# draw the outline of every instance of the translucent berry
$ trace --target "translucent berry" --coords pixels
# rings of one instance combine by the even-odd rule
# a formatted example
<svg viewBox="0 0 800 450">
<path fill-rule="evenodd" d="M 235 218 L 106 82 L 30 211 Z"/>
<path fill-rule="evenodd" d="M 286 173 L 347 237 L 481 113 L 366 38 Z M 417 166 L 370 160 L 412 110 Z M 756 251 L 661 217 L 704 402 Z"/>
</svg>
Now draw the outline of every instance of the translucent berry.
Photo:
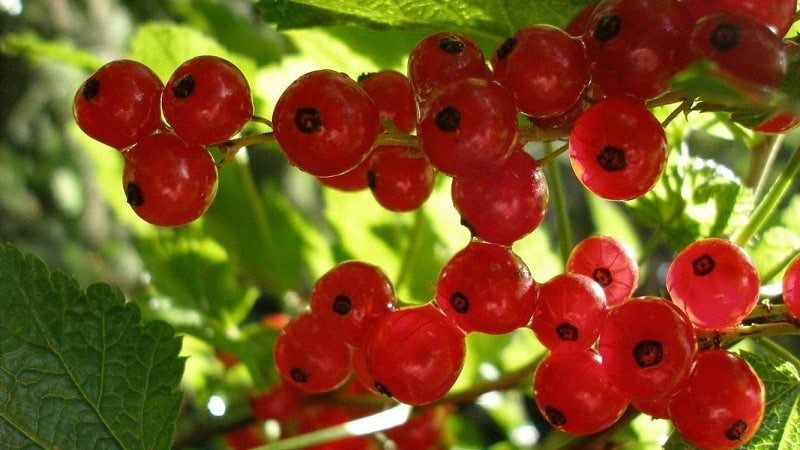
<svg viewBox="0 0 800 450">
<path fill-rule="evenodd" d="M 374 382 L 375 390 L 398 401 L 412 405 L 423 405 L 442 398 L 454 384 L 462 369 L 466 352 L 465 335 L 453 322 L 430 302 L 421 306 L 401 308 L 379 317 L 369 329 L 365 338 L 364 356 L 367 369 Z"/>
<path fill-rule="evenodd" d="M 350 351 L 347 345 L 328 330 L 326 323 L 314 314 L 304 313 L 297 317 L 282 330 L 275 343 L 273 351 L 275 363 L 283 380 L 293 386 L 303 391 L 313 393 L 330 391 L 343 385 L 351 374 Z"/>
<path fill-rule="evenodd" d="M 518 133 L 517 112 L 513 97 L 506 88 L 497 83 L 475 78 L 469 78 L 450 84 L 435 97 L 430 100 L 422 113 L 418 126 L 419 141 L 420 147 L 435 168 L 444 174 L 456 177 L 461 176 L 478 176 L 502 164 L 510 155 Z"/>
<path fill-rule="evenodd" d="M 783 299 L 790 313 L 796 318 L 800 318 L 800 256 L 793 259 L 787 267 L 782 279 Z"/>
<path fill-rule="evenodd" d="M 528 324 L 533 312 L 538 291 L 538 287 L 525 264 L 509 247 L 476 241 L 471 241 L 467 246 L 452 257 L 441 270 L 437 283 L 436 294 L 436 301 L 445 313 L 449 316 L 465 331 L 475 331 L 492 334 L 504 334 Z"/>
<path fill-rule="evenodd" d="M 524 114 L 536 117 L 548 117 L 562 114 L 577 103 L 590 79 L 589 66 L 582 41 L 553 26 L 545 25 L 533 25 L 518 30 L 498 48 L 492 59 L 494 78 L 509 89 L 514 96 L 519 110 Z"/>
<path fill-rule="evenodd" d="M 363 160 L 355 167 L 341 174 L 332 176 L 320 177 L 316 178 L 321 184 L 337 190 L 351 192 L 366 190 L 369 186 L 368 172 L 369 164 L 369 156 Z"/>
<path fill-rule="evenodd" d="M 162 106 L 165 119 L 176 134 L 189 142 L 205 145 L 219 144 L 229 139 L 241 130 L 253 116 L 253 106 L 249 84 L 241 71 L 230 61 L 216 56 L 204 55 L 189 59 L 178 67 L 167 82 L 162 99 Z"/>
<path fill-rule="evenodd" d="M 445 87 L 458 80 L 472 78 L 491 79 L 491 73 L 483 53 L 477 43 L 464 34 L 452 32 L 442 32 L 429 35 L 418 42 L 410 53 L 408 63 L 408 77 L 416 96 L 418 100 L 430 98 L 434 91 Z"/>
<path fill-rule="evenodd" d="M 460 177 L 453 180 L 451 187 L 452 201 L 464 224 L 468 227 L 475 237 L 488 242 L 505 245 L 511 245 L 537 228 L 544 218 L 549 200 L 549 191 L 545 176 L 535 159 L 519 147 L 503 164 L 481 176 L 469 177 Z"/>
<path fill-rule="evenodd" d="M 571 351 L 590 348 L 596 342 L 608 313 L 603 289 L 588 276 L 575 273 L 562 273 L 541 284 L 535 306 L 531 327 L 541 343 L 552 351 Z"/>
<path fill-rule="evenodd" d="M 705 238 L 692 243 L 679 252 L 669 267 L 666 276 L 666 287 L 674 303 L 684 310 L 695 325 L 700 328 L 721 329 L 737 326 L 753 309 L 758 301 L 760 285 L 760 278 L 752 261 L 745 251 L 730 241 L 718 238 Z"/>
<path fill-rule="evenodd" d="M 406 212 L 415 210 L 422 206 L 429 197 L 433 191 L 435 176 L 434 168 L 425 157 L 419 154 L 411 154 L 412 149 L 404 146 L 379 146 L 368 156 L 368 168 L 367 175 L 368 185 L 374 197 L 380 205 L 389 210 L 399 212 Z"/>
<path fill-rule="evenodd" d="M 215 197 L 218 185 L 218 177 L 216 165 L 211 155 L 203 146 L 189 143 L 171 133 L 158 133 L 145 136 L 133 147 L 124 153 L 125 164 L 122 179 L 126 199 L 136 214 L 149 223 L 162 226 L 180 226 L 193 221 L 198 218 L 209 208 Z"/>
<path fill-rule="evenodd" d="M 318 279 L 314 285 L 310 295 L 311 310 L 332 334 L 336 334 L 338 338 L 351 345 L 360 346 L 364 332 L 371 322 L 381 315 L 389 312 L 394 308 L 396 301 L 394 287 L 386 274 L 378 267 L 364 262 L 352 260 L 337 264 Z"/>
<path fill-rule="evenodd" d="M 146 66 L 138 62 L 130 60 L 118 60 L 107 63 L 99 69 L 83 83 L 74 96 L 73 113 L 76 122 L 83 132 L 94 139 L 117 149 L 122 150 L 131 146 L 144 136 L 154 133 L 161 126 L 161 110 L 160 101 L 163 88 L 163 84 L 156 74 Z"/>
<path fill-rule="evenodd" d="M 702 352 L 698 354 L 691 373 L 680 390 L 669 401 L 669 415 L 676 429 L 688 444 L 702 448 L 733 449 L 743 445 L 749 441 L 759 428 L 765 412 L 765 391 L 763 383 L 753 369 L 744 359 L 725 350 L 720 349 Z"/>
<path fill-rule="evenodd" d="M 571 352 L 551 352 L 540 362 L 534 374 L 533 383 L 533 394 L 539 410 L 550 425 L 559 430 L 570 434 L 579 435 L 591 434 L 606 429 L 617 421 L 629 404 L 627 397 L 607 380 L 600 357 L 593 349 Z"/>
<path fill-rule="evenodd" d="M 664 130 L 659 122 L 641 102 L 621 97 L 601 100 L 583 113 L 577 120 L 570 134 L 569 141 L 570 162 L 577 177 L 586 188 L 606 200 L 628 200 L 636 198 L 649 191 L 656 183 L 662 174 L 667 158 L 667 142 Z"/>
<path fill-rule="evenodd" d="M 631 248 L 623 242 L 611 236 L 603 235 L 593 235 L 582 240 L 574 247 L 569 256 L 566 265 L 566 271 L 579 273 L 590 277 L 602 287 L 606 295 L 606 299 L 609 306 L 614 306 L 622 302 L 633 294 L 638 285 L 639 275 L 638 263 Z"/>
<path fill-rule="evenodd" d="M 603 359 L 603 364 L 609 379 L 616 387 L 634 400 L 649 401 L 664 397 L 672 391 L 687 375 L 697 350 L 694 328 L 684 313 L 667 300 L 657 297 L 635 297 L 614 307 L 609 312 L 600 334 L 598 350 Z"/>
<path fill-rule="evenodd" d="M 393 70 L 383 70 L 378 72 L 361 75 L 358 79 L 358 83 L 377 105 L 380 116 L 389 119 L 400 132 L 409 133 L 415 129 L 417 116 L 414 94 L 408 79 L 404 74 Z"/>
<path fill-rule="evenodd" d="M 713 63 L 718 70 L 735 81 L 742 81 L 760 86 L 777 87 L 781 82 L 787 70 L 787 59 L 786 48 L 782 40 L 767 26 L 752 19 L 752 18 L 731 12 L 722 12 L 705 16 L 697 22 L 691 34 L 691 47 L 698 57 L 705 58 Z"/>
<path fill-rule="evenodd" d="M 715 13 L 724 12 L 733 12 L 747 16 L 754 20 L 770 27 L 778 37 L 783 37 L 787 33 L 794 20 L 797 4 L 797 0 L 766 0 L 752 1 L 730 0 L 684 0 L 694 21 Z"/>
<path fill-rule="evenodd" d="M 381 129 L 377 105 L 356 82 L 345 74 L 331 70 L 324 69 L 310 72 L 296 79 L 283 93 L 278 100 L 273 113 L 273 122 L 275 137 L 290 162 L 302 170 L 319 177 L 339 175 L 352 169 L 365 159 L 374 144 Z"/>
</svg>

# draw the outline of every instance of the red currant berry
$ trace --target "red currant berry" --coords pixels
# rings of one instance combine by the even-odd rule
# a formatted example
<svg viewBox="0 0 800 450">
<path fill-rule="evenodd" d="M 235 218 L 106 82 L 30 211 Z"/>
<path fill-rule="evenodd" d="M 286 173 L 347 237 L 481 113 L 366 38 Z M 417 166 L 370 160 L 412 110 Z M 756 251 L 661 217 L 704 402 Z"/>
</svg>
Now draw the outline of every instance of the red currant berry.
<svg viewBox="0 0 800 450">
<path fill-rule="evenodd" d="M 783 299 L 790 313 L 796 318 L 800 318 L 800 256 L 793 259 L 787 267 L 782 278 Z"/>
<path fill-rule="evenodd" d="M 649 191 L 656 183 L 662 174 L 667 158 L 667 140 L 664 130 L 659 122 L 641 102 L 621 97 L 601 100 L 583 113 L 577 120 L 570 134 L 569 141 L 570 162 L 577 177 L 586 188 L 606 200 L 628 200 L 636 198 Z"/>
<path fill-rule="evenodd" d="M 607 380 L 599 354 L 590 349 L 573 352 L 551 352 L 539 364 L 534 374 L 533 383 L 533 394 L 539 410 L 550 425 L 559 430 L 570 434 L 579 435 L 591 434 L 606 429 L 617 421 L 629 404 L 627 397 Z"/>
<path fill-rule="evenodd" d="M 117 60 L 105 64 L 83 83 L 75 95 L 73 105 L 73 115 L 80 129 L 93 139 L 120 150 L 126 149 L 145 136 L 153 133 L 161 126 L 161 113 L 160 100 L 163 88 L 163 84 L 156 74 L 146 66 L 138 62 L 130 60 Z"/>
<path fill-rule="evenodd" d="M 162 107 L 165 119 L 176 134 L 189 142 L 205 145 L 219 144 L 229 139 L 241 130 L 253 115 L 253 106 L 249 84 L 240 70 L 228 60 L 216 56 L 204 55 L 189 59 L 178 67 L 167 82 L 162 98 Z"/>
<path fill-rule="evenodd" d="M 466 352 L 465 335 L 454 323 L 430 302 L 421 306 L 401 308 L 379 317 L 368 330 L 365 339 L 364 356 L 367 369 L 373 380 L 375 389 L 382 394 L 411 405 L 423 405 L 439 399 L 445 395 L 454 384 L 462 369 Z"/>
<path fill-rule="evenodd" d="M 367 175 L 368 185 L 374 197 L 379 204 L 390 211 L 403 212 L 413 211 L 421 207 L 430 196 L 433 191 L 435 176 L 434 168 L 423 155 L 409 153 L 413 150 L 404 146 L 382 146 L 376 148 L 368 158 L 368 170 Z"/>
<path fill-rule="evenodd" d="M 731 12 L 722 12 L 706 16 L 697 22 L 691 34 L 691 47 L 698 57 L 705 58 L 712 62 L 716 68 L 735 82 L 740 81 L 768 87 L 777 87 L 781 82 L 787 70 L 787 59 L 786 48 L 782 40 L 767 26 L 752 19 L 752 18 Z"/>
<path fill-rule="evenodd" d="M 346 261 L 336 265 L 316 281 L 310 295 L 311 309 L 328 330 L 350 345 L 359 346 L 366 328 L 376 318 L 393 310 L 396 302 L 394 288 L 388 277 L 379 267 L 360 261 Z"/>
<path fill-rule="evenodd" d="M 600 333 L 598 350 L 602 357 L 604 366 L 609 379 L 614 385 L 632 399 L 647 401 L 653 400 L 666 396 L 688 375 L 690 367 L 697 350 L 694 328 L 684 313 L 667 300 L 656 297 L 637 297 L 629 300 L 611 309 Z"/>
<path fill-rule="evenodd" d="M 760 285 L 760 278 L 752 261 L 745 251 L 730 241 L 718 238 L 707 238 L 696 241 L 684 248 L 674 259 L 666 273 L 666 287 L 674 303 L 684 310 L 695 325 L 700 328 L 721 329 L 737 326 L 754 308 L 758 300 Z"/>
<path fill-rule="evenodd" d="M 491 73 L 482 50 L 473 40 L 463 34 L 451 32 L 440 32 L 425 37 L 416 44 L 409 55 L 407 74 L 410 82 L 418 100 L 423 100 L 429 98 L 433 92 L 461 79 L 470 78 L 491 79 Z"/>
<path fill-rule="evenodd" d="M 255 418 L 262 420 L 266 420 L 270 419 L 284 422 L 296 416 L 303 409 L 304 393 L 288 383 L 279 383 L 264 393 L 257 395 L 250 399 L 250 408 Z"/>
<path fill-rule="evenodd" d="M 736 448 L 748 442 L 760 427 L 765 411 L 765 391 L 762 381 L 745 360 L 725 350 L 719 349 L 698 353 L 691 373 L 682 387 L 669 401 L 669 415 L 676 429 L 688 444 L 702 448 L 727 449 Z"/>
<path fill-rule="evenodd" d="M 597 3 L 590 3 L 576 13 L 564 29 L 570 36 L 582 37 L 586 30 L 589 24 L 589 21 L 594 10 L 597 6 Z"/>
<path fill-rule="evenodd" d="M 787 33 L 794 20 L 798 0 L 766 0 L 752 1 L 730 0 L 684 0 L 694 21 L 698 21 L 704 17 L 718 12 L 735 12 L 749 17 L 754 20 L 770 27 L 778 37 L 783 37 Z"/>
<path fill-rule="evenodd" d="M 785 134 L 800 125 L 800 116 L 790 111 L 779 111 L 774 114 L 762 122 L 752 127 L 754 131 L 765 134 Z"/>
<path fill-rule="evenodd" d="M 502 165 L 482 176 L 470 177 L 460 177 L 453 180 L 451 187 L 452 201 L 462 220 L 475 237 L 485 241 L 503 245 L 511 245 L 537 228 L 544 218 L 549 200 L 549 190 L 544 174 L 533 157 L 519 147 Z"/>
<path fill-rule="evenodd" d="M 355 167 L 341 174 L 327 177 L 317 177 L 317 181 L 326 186 L 337 190 L 351 192 L 366 190 L 369 186 L 368 172 L 369 166 L 369 156 L 363 160 Z"/>
<path fill-rule="evenodd" d="M 520 29 L 497 49 L 492 60 L 494 79 L 508 88 L 514 96 L 519 110 L 524 114 L 536 117 L 549 117 L 563 114 L 577 103 L 590 80 L 589 67 L 582 41 L 553 26 L 545 25 L 534 25 Z"/>
<path fill-rule="evenodd" d="M 407 77 L 399 72 L 391 70 L 385 70 L 359 76 L 358 83 L 377 105 L 380 116 L 389 119 L 400 132 L 409 133 L 413 131 L 416 125 L 417 114 L 413 90 Z"/>
<path fill-rule="evenodd" d="M 341 406 L 337 406 L 323 405 L 304 408 L 297 419 L 297 430 L 298 434 L 304 434 L 330 427 L 341 425 L 351 420 L 355 419 L 351 410 Z M 350 436 L 311 446 L 303 447 L 307 450 L 377 450 L 377 447 L 373 441 L 367 437 L 361 436 Z"/>
<path fill-rule="evenodd" d="M 442 310 L 456 322 L 466 332 L 476 331 L 491 334 L 503 334 L 527 325 L 532 316 L 538 291 L 538 287 L 527 266 L 509 247 L 472 240 L 467 246 L 452 257 L 441 270 L 437 283 L 436 300 Z"/>
<path fill-rule="evenodd" d="M 591 277 L 604 289 L 608 306 L 614 306 L 621 303 L 633 294 L 638 285 L 639 275 L 638 264 L 630 247 L 616 238 L 604 235 L 593 235 L 582 240 L 574 247 L 567 260 L 566 269 L 569 272 L 579 273 Z"/>
<path fill-rule="evenodd" d="M 124 154 L 125 165 L 122 178 L 126 198 L 136 214 L 149 223 L 162 226 L 180 226 L 196 220 L 208 209 L 216 195 L 218 183 L 217 169 L 214 160 L 206 149 L 199 145 L 189 143 L 170 133 L 157 133 L 142 138 L 137 144 Z"/>
<path fill-rule="evenodd" d="M 541 285 L 535 305 L 531 327 L 541 343 L 551 351 L 572 351 L 590 348 L 598 338 L 608 313 L 604 292 L 600 286 L 587 276 L 575 273 L 565 273 L 556 276 Z"/>
<path fill-rule="evenodd" d="M 419 142 L 421 148 L 435 168 L 444 174 L 456 177 L 463 176 L 478 176 L 501 165 L 510 154 L 517 137 L 518 130 L 516 105 L 513 98 L 506 88 L 497 83 L 475 78 L 469 78 L 450 84 L 435 97 L 430 100 L 423 110 L 418 126 Z"/>
<path fill-rule="evenodd" d="M 278 100 L 273 113 L 273 126 L 275 137 L 290 162 L 302 170 L 319 177 L 339 175 L 352 169 L 365 159 L 374 144 L 381 129 L 378 110 L 376 104 L 359 85 L 345 74 L 325 69 L 310 72 L 298 78 L 285 90 Z"/>
<path fill-rule="evenodd" d="M 627 96 L 645 100 L 658 96 L 667 90 L 674 75 L 690 63 L 690 55 L 688 41 L 693 23 L 683 2 L 671 0 L 603 0 L 593 11 L 583 38 L 587 46 L 588 56 L 591 63 L 592 85 L 592 95 L 596 98 Z"/>
<path fill-rule="evenodd" d="M 386 436 L 393 441 L 396 450 L 442 450 L 442 441 L 446 420 L 451 416 L 453 408 L 451 405 L 437 405 L 429 408 L 424 408 L 413 413 L 407 422 L 402 425 L 385 431 Z"/>
<path fill-rule="evenodd" d="M 261 423 L 252 423 L 234 429 L 225 433 L 223 438 L 225 442 L 230 450 L 249 450 L 266 444 L 267 440 Z"/>
<path fill-rule="evenodd" d="M 315 393 L 331 391 L 343 385 L 350 375 L 351 371 L 349 347 L 333 333 L 329 331 L 327 323 L 314 314 L 304 313 L 297 317 L 283 329 L 276 340 L 273 351 L 275 363 L 282 378 L 291 385 L 303 391 Z"/>
</svg>

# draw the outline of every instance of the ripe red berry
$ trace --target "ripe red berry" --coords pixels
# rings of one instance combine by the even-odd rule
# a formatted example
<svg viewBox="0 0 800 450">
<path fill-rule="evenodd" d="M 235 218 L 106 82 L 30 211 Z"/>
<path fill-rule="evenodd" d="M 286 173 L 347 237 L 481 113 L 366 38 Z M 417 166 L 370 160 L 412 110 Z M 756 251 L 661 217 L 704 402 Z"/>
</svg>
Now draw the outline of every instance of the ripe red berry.
<svg viewBox="0 0 800 450">
<path fill-rule="evenodd" d="M 567 260 L 566 271 L 578 273 L 591 277 L 602 287 L 606 295 L 606 300 L 609 306 L 615 306 L 631 296 L 638 286 L 639 274 L 638 263 L 631 248 L 623 242 L 613 237 L 604 235 L 593 235 L 582 240 L 572 250 Z"/>
<path fill-rule="evenodd" d="M 607 380 L 600 356 L 593 350 L 587 349 L 574 352 L 551 352 L 540 362 L 534 374 L 533 385 L 533 394 L 539 410 L 550 425 L 559 430 L 570 434 L 579 435 L 591 434 L 606 429 L 617 421 L 629 404 L 627 397 Z"/>
<path fill-rule="evenodd" d="M 730 0 L 684 0 L 694 22 L 714 13 L 725 12 L 734 12 L 751 18 L 770 27 L 777 36 L 782 37 L 787 33 L 794 20 L 797 7 L 797 0 L 766 0 L 752 1 Z"/>
<path fill-rule="evenodd" d="M 494 78 L 509 89 L 514 96 L 519 110 L 524 114 L 536 117 L 549 117 L 563 114 L 577 103 L 590 80 L 589 66 L 582 41 L 553 26 L 545 25 L 533 25 L 518 30 L 498 48 L 492 59 Z"/>
<path fill-rule="evenodd" d="M 587 276 L 575 273 L 564 273 L 555 276 L 540 286 L 538 298 L 536 300 L 531 327 L 541 343 L 551 351 L 572 351 L 590 348 L 596 342 L 608 313 L 604 292 L 600 286 Z"/>
<path fill-rule="evenodd" d="M 83 132 L 98 141 L 120 150 L 128 148 L 144 136 L 154 133 L 161 124 L 161 110 L 160 101 L 163 88 L 163 84 L 156 74 L 146 66 L 138 62 L 130 60 L 117 60 L 105 64 L 83 83 L 74 96 L 73 113 L 76 122 Z"/>
<path fill-rule="evenodd" d="M 786 48 L 783 42 L 767 25 L 757 22 L 750 17 L 731 12 L 722 12 L 705 16 L 696 23 L 691 35 L 691 47 L 697 56 L 711 61 L 720 72 L 735 81 L 740 81 L 766 87 L 777 87 L 781 82 L 787 70 L 787 59 Z"/>
<path fill-rule="evenodd" d="M 379 317 L 368 330 L 365 339 L 364 355 L 366 367 L 374 382 L 374 386 L 377 391 L 398 401 L 412 405 L 421 405 L 433 402 L 444 396 L 454 384 L 463 366 L 466 351 L 465 334 L 431 302 L 420 306 L 401 308 Z"/>
<path fill-rule="evenodd" d="M 316 177 L 321 184 L 340 191 L 354 192 L 367 189 L 369 186 L 368 172 L 369 164 L 369 156 L 363 160 L 355 167 L 341 174 L 332 176 L 322 177 Z"/>
<path fill-rule="evenodd" d="M 186 142 L 172 133 L 165 133 L 151 134 L 143 138 L 133 147 L 124 153 L 125 165 L 122 178 L 126 198 L 136 214 L 149 223 L 162 226 L 180 226 L 193 221 L 201 216 L 213 202 L 217 191 L 218 181 L 217 170 L 214 160 L 204 147 Z"/>
<path fill-rule="evenodd" d="M 672 298 L 673 302 L 686 312 L 692 322 L 699 328 L 720 329 L 735 327 L 752 311 L 758 301 L 760 285 L 759 275 L 752 261 L 745 251 L 730 241 L 718 238 L 705 238 L 692 243 L 679 252 L 667 270 L 666 279 L 666 287 Z"/>
<path fill-rule="evenodd" d="M 702 448 L 729 449 L 736 448 L 748 442 L 757 431 L 763 419 L 765 411 L 765 392 L 763 383 L 748 363 L 740 357 L 722 349 L 717 349 L 699 353 L 689 376 L 680 390 L 669 401 L 669 415 L 676 429 L 688 444 Z"/>
<path fill-rule="evenodd" d="M 238 133 L 253 116 L 253 106 L 249 84 L 241 71 L 230 61 L 216 56 L 205 55 L 188 59 L 175 70 L 166 84 L 162 98 L 162 107 L 165 119 L 176 134 L 189 142 L 205 145 L 212 145 L 222 143 Z"/>
<path fill-rule="evenodd" d="M 413 211 L 421 207 L 430 196 L 433 191 L 435 176 L 434 168 L 423 155 L 409 153 L 413 150 L 404 146 L 380 146 L 373 150 L 368 159 L 368 169 L 367 173 L 368 185 L 374 197 L 379 204 L 390 211 L 403 212 Z"/>
<path fill-rule="evenodd" d="M 462 222 L 476 237 L 482 240 L 503 245 L 511 245 L 537 228 L 544 218 L 549 200 L 549 192 L 544 173 L 539 167 L 535 159 L 519 147 L 503 164 L 481 176 L 471 177 L 460 177 L 453 180 L 451 187 L 451 193 L 453 204 L 461 216 Z"/>
<path fill-rule="evenodd" d="M 441 32 L 426 36 L 416 44 L 410 53 L 408 63 L 408 77 L 416 96 L 418 100 L 423 102 L 438 90 L 447 86 L 458 80 L 469 78 L 478 78 L 487 80 L 491 78 L 491 72 L 486 63 L 486 59 L 481 49 L 474 41 L 464 34 L 452 32 Z"/>
<path fill-rule="evenodd" d="M 279 383 L 265 392 L 255 396 L 250 399 L 250 408 L 252 413 L 255 418 L 263 420 L 273 419 L 283 422 L 289 420 L 295 416 L 303 409 L 304 393 L 288 383 Z"/>
<path fill-rule="evenodd" d="M 373 100 L 377 106 L 380 116 L 389 119 L 400 132 L 409 133 L 415 129 L 417 116 L 414 94 L 408 79 L 404 74 L 393 70 L 383 70 L 378 72 L 361 75 L 358 79 L 358 83 Z"/>
<path fill-rule="evenodd" d="M 800 125 L 800 116 L 790 111 L 779 110 L 762 122 L 752 127 L 753 130 L 765 134 L 784 134 Z"/>
<path fill-rule="evenodd" d="M 413 413 L 407 422 L 399 426 L 385 431 L 386 436 L 392 440 L 397 450 L 442 450 L 442 439 L 445 432 L 445 422 L 452 415 L 453 406 L 444 404 L 421 409 Z"/>
<path fill-rule="evenodd" d="M 607 200 L 628 200 L 636 198 L 649 191 L 656 183 L 662 174 L 667 158 L 667 140 L 664 130 L 659 122 L 641 102 L 621 97 L 601 100 L 583 113 L 576 121 L 569 138 L 569 155 L 574 172 L 583 185 L 592 192 Z"/>
<path fill-rule="evenodd" d="M 453 319 L 466 332 L 475 331 L 492 334 L 503 334 L 527 325 L 532 316 L 538 291 L 538 287 L 527 266 L 509 247 L 472 240 L 467 246 L 453 256 L 442 269 L 437 282 L 436 301 L 445 313 Z"/>
<path fill-rule="evenodd" d="M 273 126 L 275 137 L 289 161 L 300 169 L 318 177 L 339 175 L 352 169 L 365 159 L 381 131 L 378 109 L 375 103 L 359 85 L 345 74 L 325 69 L 306 73 L 294 81 L 282 94 L 278 100 L 273 113 Z"/>
<path fill-rule="evenodd" d="M 352 260 L 340 263 L 321 276 L 315 283 L 310 295 L 310 305 L 313 312 L 331 333 L 350 345 L 360 346 L 364 333 L 370 322 L 394 309 L 396 302 L 394 288 L 386 274 L 378 267 L 364 262 Z"/>
<path fill-rule="evenodd" d="M 697 350 L 694 328 L 684 313 L 669 301 L 658 297 L 636 297 L 628 300 L 610 310 L 600 333 L 598 351 L 602 357 L 604 366 L 609 379 L 614 385 L 632 399 L 646 401 L 656 400 L 667 395 L 688 375 L 690 367 Z"/>
<path fill-rule="evenodd" d="M 800 256 L 793 259 L 787 267 L 782 279 L 783 299 L 790 313 L 796 318 L 800 318 Z"/>
<path fill-rule="evenodd" d="M 517 111 L 513 97 L 506 88 L 497 83 L 475 78 L 470 78 L 455 82 L 447 86 L 436 96 L 429 101 L 423 109 L 418 127 L 419 145 L 434 167 L 441 172 L 454 177 L 465 176 L 478 176 L 501 165 L 510 155 L 518 134 Z"/>
<path fill-rule="evenodd" d="M 314 393 L 331 391 L 343 385 L 351 373 L 350 352 L 348 345 L 329 330 L 327 324 L 316 315 L 309 313 L 304 313 L 297 317 L 283 329 L 276 340 L 273 350 L 274 360 L 280 374 L 284 381 L 301 390 Z"/>
</svg>

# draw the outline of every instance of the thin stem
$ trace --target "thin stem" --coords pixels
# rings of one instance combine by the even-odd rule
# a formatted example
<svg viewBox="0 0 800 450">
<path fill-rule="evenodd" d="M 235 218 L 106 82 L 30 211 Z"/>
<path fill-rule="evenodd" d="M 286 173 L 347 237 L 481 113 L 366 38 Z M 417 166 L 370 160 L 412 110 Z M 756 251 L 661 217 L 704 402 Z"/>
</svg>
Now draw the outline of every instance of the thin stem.
<svg viewBox="0 0 800 450">
<path fill-rule="evenodd" d="M 555 150 L 536 161 L 540 167 L 545 167 L 555 160 L 569 148 L 569 144 L 564 144 Z"/>
<path fill-rule="evenodd" d="M 226 164 L 231 161 L 242 148 L 251 145 L 275 142 L 275 137 L 273 132 L 268 132 L 264 133 L 245 136 L 222 143 L 218 147 L 220 151 L 224 154 L 224 158 L 218 165 Z"/>
<path fill-rule="evenodd" d="M 271 120 L 267 118 L 259 116 L 253 116 L 251 119 L 252 122 L 260 123 L 265 125 L 271 128 L 273 128 L 273 124 Z"/>
<path fill-rule="evenodd" d="M 775 210 L 777 205 L 786 193 L 798 172 L 800 172 L 800 148 L 796 148 L 789 160 L 774 183 L 766 193 L 763 199 L 755 209 L 746 225 L 731 237 L 731 241 L 744 248 L 766 222 Z"/>
<path fill-rule="evenodd" d="M 720 332 L 716 331 L 702 333 L 698 333 L 698 345 L 701 350 L 705 350 L 713 348 L 725 348 L 729 347 L 739 340 L 749 337 L 754 338 L 760 338 L 779 335 L 793 335 L 800 334 L 800 322 L 787 320 L 783 321 L 768 323 L 762 323 L 740 326 L 733 329 Z"/>
<path fill-rule="evenodd" d="M 790 253 L 777 263 L 774 267 L 767 271 L 761 276 L 762 282 L 767 282 L 775 278 L 783 269 L 787 267 L 790 262 L 800 255 L 800 248 L 794 248 Z"/>
<path fill-rule="evenodd" d="M 784 135 L 773 135 L 756 145 L 752 150 L 753 154 L 751 172 L 748 177 L 750 181 L 750 186 L 755 186 L 754 193 L 754 198 L 760 198 L 766 187 L 768 182 L 767 177 L 784 140 Z"/>
<path fill-rule="evenodd" d="M 547 164 L 545 168 L 547 172 L 550 200 L 549 208 L 555 213 L 556 228 L 560 252 L 563 261 L 565 261 L 572 250 L 574 244 L 573 239 L 573 235 L 568 210 L 562 175 L 558 164 Z M 564 151 L 559 149 L 546 155 L 543 159 L 549 158 L 560 151 Z"/>
<path fill-rule="evenodd" d="M 412 228 L 409 239 L 401 260 L 401 265 L 395 280 L 395 289 L 399 289 L 405 281 L 413 268 L 413 257 L 416 253 L 419 247 L 420 241 L 423 235 L 424 214 L 422 208 L 419 208 L 413 212 L 413 221 Z"/>
<path fill-rule="evenodd" d="M 374 147 L 386 145 L 398 145 L 411 147 L 415 148 L 419 147 L 418 137 L 417 136 L 400 132 L 387 132 L 379 135 Z"/>
</svg>

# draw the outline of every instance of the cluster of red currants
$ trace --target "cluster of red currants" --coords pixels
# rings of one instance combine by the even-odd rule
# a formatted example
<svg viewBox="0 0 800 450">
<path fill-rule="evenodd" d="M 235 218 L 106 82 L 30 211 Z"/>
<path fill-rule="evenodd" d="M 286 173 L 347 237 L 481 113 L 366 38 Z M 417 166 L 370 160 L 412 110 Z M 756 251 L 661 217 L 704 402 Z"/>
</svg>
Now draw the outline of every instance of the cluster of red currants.
<svg viewBox="0 0 800 450">
<path fill-rule="evenodd" d="M 239 69 L 226 59 L 213 56 L 199 56 L 186 61 L 177 68 L 165 85 L 153 71 L 141 63 L 130 60 L 115 60 L 101 67 L 84 82 L 75 95 L 73 109 L 76 122 L 87 135 L 120 151 L 124 158 L 123 187 L 127 201 L 137 215 L 148 222 L 159 226 L 180 226 L 195 220 L 205 212 L 214 200 L 218 186 L 217 165 L 206 148 L 226 141 L 240 131 L 253 115 L 253 106 L 249 84 Z"/>
</svg>

